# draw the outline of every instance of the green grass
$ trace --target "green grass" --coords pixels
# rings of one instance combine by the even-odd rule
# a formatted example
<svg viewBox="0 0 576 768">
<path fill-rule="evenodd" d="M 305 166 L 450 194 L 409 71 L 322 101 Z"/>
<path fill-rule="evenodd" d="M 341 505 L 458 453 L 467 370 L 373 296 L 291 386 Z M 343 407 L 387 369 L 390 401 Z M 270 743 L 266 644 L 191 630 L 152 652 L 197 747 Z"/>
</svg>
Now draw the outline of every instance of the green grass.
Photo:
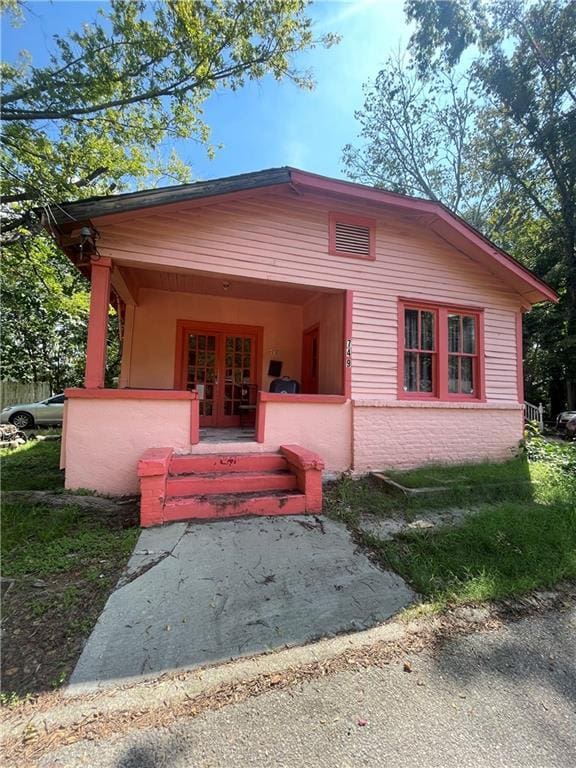
<svg viewBox="0 0 576 768">
<path fill-rule="evenodd" d="M 367 513 L 380 516 L 412 519 L 423 512 L 456 507 L 467 507 L 506 500 L 532 500 L 535 490 L 535 480 L 531 474 L 531 467 L 525 458 L 519 458 L 500 464 L 485 463 L 476 465 L 432 466 L 406 472 L 390 472 L 386 474 L 408 488 L 446 486 L 450 490 L 426 494 L 409 496 L 386 485 L 376 478 L 366 477 L 356 480 L 345 477 L 327 489 L 325 496 L 327 514 L 355 526 L 362 515 Z"/>
<path fill-rule="evenodd" d="M 528 464 L 523 457 L 519 457 L 499 464 L 491 463 L 468 464 L 453 466 L 437 466 L 431 465 L 421 468 L 403 472 L 386 472 L 385 474 L 408 488 L 445 486 L 453 489 L 460 484 L 467 485 L 497 484 L 505 486 L 521 484 L 530 481 Z M 478 488 L 472 489 L 477 493 Z"/>
<path fill-rule="evenodd" d="M 1 485 L 3 491 L 36 490 L 59 490 L 64 488 L 64 472 L 59 469 L 60 441 L 29 441 L 24 445 L 17 448 L 0 451 Z"/>
<path fill-rule="evenodd" d="M 2 509 L 2 537 L 1 548 L 3 559 L 3 575 L 9 577 L 31 574 L 40 577 L 77 570 L 99 559 L 125 559 L 133 548 L 138 532 L 136 528 L 116 530 L 98 519 L 97 515 L 80 510 L 76 507 L 52 508 L 40 506 L 30 507 L 18 504 L 3 504 Z"/>
<path fill-rule="evenodd" d="M 121 515 L 107 514 L 75 506 L 72 493 L 66 507 L 57 507 L 23 501 L 3 503 L 1 507 L 2 538 L 1 545 L 3 575 L 16 580 L 4 601 L 4 621 L 2 686 L 5 694 L 0 700 L 0 706 L 17 706 L 29 692 L 35 693 L 62 685 L 75 663 L 84 640 L 89 633 L 135 544 L 139 531 L 136 527 L 126 528 L 132 520 Z M 61 443 L 53 441 L 31 441 L 18 449 L 2 452 L 2 491 L 46 490 L 59 492 L 63 490 L 63 474 L 58 468 Z M 27 666 L 29 658 L 35 659 L 34 672 Z"/>
<path fill-rule="evenodd" d="M 478 602 L 521 594 L 537 588 L 548 588 L 565 579 L 576 579 L 576 475 L 573 462 L 575 446 L 559 446 L 557 450 L 534 451 L 538 461 L 528 461 L 525 456 L 503 464 L 486 464 L 425 468 L 405 473 L 394 473 L 394 478 L 408 486 L 449 485 L 450 491 L 408 497 L 400 492 L 388 490 L 374 479 L 344 480 L 334 485 L 327 495 L 327 507 L 331 515 L 344 520 L 354 529 L 359 540 L 371 549 L 384 566 L 401 574 L 428 603 L 428 609 L 437 610 L 449 604 Z M 474 506 L 477 512 L 456 526 L 406 532 L 389 541 L 382 541 L 359 530 L 357 526 L 361 515 L 367 512 L 385 517 L 413 518 L 417 514 L 462 506 Z M 469 489 L 453 488 L 449 482 L 459 477 L 473 486 Z"/>
</svg>

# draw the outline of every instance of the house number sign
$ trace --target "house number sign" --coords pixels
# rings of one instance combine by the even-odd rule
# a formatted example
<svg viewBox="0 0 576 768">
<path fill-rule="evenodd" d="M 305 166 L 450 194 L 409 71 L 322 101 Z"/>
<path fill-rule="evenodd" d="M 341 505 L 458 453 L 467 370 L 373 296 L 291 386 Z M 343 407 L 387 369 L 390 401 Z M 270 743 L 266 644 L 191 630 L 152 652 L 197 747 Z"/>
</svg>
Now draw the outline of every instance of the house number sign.
<svg viewBox="0 0 576 768">
<path fill-rule="evenodd" d="M 347 338 L 345 346 L 345 364 L 348 369 L 352 366 L 352 340 Z"/>
</svg>

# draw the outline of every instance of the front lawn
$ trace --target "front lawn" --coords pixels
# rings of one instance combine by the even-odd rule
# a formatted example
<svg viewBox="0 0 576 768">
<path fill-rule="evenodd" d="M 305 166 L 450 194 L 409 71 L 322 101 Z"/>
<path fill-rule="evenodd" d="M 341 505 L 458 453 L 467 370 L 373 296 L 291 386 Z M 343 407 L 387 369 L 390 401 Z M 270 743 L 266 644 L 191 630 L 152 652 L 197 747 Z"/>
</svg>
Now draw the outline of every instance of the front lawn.
<svg viewBox="0 0 576 768">
<path fill-rule="evenodd" d="M 391 489 L 380 480 L 369 476 L 358 479 L 344 477 L 326 490 L 326 512 L 331 516 L 356 526 L 362 514 L 368 513 L 380 516 L 412 519 L 423 512 L 450 508 L 475 506 L 487 503 L 496 503 L 505 499 L 530 501 L 535 493 L 534 471 L 523 456 L 500 464 L 485 463 L 474 465 L 431 466 L 404 472 L 385 472 L 387 476 L 408 488 L 445 487 L 450 490 L 411 496 Z"/>
<path fill-rule="evenodd" d="M 70 505 L 57 508 L 11 501 L 1 506 L 2 539 L 3 627 L 2 701 L 6 703 L 24 695 L 50 689 L 63 683 L 68 677 L 94 624 L 136 541 L 138 529 L 134 527 L 133 511 L 126 507 L 126 514 L 104 514 L 86 510 L 74 505 L 74 496 L 70 493 Z M 58 468 L 59 442 L 32 442 L 2 455 L 2 491 L 47 490 L 58 492 L 62 489 L 62 474 Z"/>
<path fill-rule="evenodd" d="M 1 483 L 3 491 L 32 490 L 58 490 L 64 488 L 64 473 L 59 469 L 60 449 L 61 445 L 60 441 L 41 441 L 32 440 L 14 450 L 1 450 Z"/>
<path fill-rule="evenodd" d="M 371 550 L 383 566 L 397 571 L 435 608 L 457 603 L 476 602 L 521 594 L 537 588 L 548 588 L 565 579 L 576 579 L 576 445 L 559 445 L 551 448 L 537 437 L 528 450 L 528 455 L 503 464 L 489 464 L 426 468 L 405 473 L 394 473 L 394 478 L 407 487 L 447 486 L 450 490 L 412 497 L 390 490 L 374 479 L 367 478 L 357 481 L 346 479 L 334 485 L 328 495 L 328 512 L 350 524 L 361 542 Z M 475 512 L 456 526 L 407 531 L 386 542 L 361 531 L 358 526 L 362 513 L 411 519 L 433 510 L 452 509 L 456 507 L 473 508 Z M 465 487 L 458 486 L 457 477 Z"/>
</svg>

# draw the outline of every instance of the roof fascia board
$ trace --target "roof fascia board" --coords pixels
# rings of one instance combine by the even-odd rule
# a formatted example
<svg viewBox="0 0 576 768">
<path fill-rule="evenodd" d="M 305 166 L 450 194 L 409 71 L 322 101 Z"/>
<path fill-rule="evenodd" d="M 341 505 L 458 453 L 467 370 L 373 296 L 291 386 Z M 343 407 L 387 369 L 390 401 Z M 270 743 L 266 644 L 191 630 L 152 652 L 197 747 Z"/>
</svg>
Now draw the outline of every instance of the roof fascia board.
<svg viewBox="0 0 576 768">
<path fill-rule="evenodd" d="M 166 203 L 162 203 L 139 208 L 128 211 L 112 212 L 95 216 L 91 220 L 94 226 L 109 224 L 144 217 L 189 210 L 195 208 L 200 208 L 221 203 L 250 198 L 265 192 L 267 194 L 276 194 L 287 190 L 288 183 L 282 183 L 268 186 L 261 186 L 248 189 L 209 195 L 203 197 Z"/>
</svg>

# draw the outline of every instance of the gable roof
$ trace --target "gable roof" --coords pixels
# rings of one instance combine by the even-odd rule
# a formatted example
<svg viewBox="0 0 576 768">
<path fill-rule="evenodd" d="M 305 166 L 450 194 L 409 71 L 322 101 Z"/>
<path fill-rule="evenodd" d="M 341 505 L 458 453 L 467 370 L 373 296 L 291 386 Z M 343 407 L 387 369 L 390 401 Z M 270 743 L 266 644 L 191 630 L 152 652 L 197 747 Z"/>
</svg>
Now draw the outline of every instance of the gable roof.
<svg viewBox="0 0 576 768">
<path fill-rule="evenodd" d="M 407 214 L 431 214 L 429 227 L 439 236 L 471 258 L 481 263 L 515 288 L 530 304 L 545 300 L 558 301 L 558 296 L 550 286 L 441 203 L 388 191 L 348 181 L 326 177 L 290 167 L 281 167 L 217 179 L 116 195 L 93 197 L 61 204 L 52 210 L 54 220 L 58 226 L 68 229 L 73 223 L 134 212 L 168 205 L 285 185 L 303 191 L 308 190 L 325 195 L 351 198 L 378 206 L 395 209 Z"/>
</svg>

